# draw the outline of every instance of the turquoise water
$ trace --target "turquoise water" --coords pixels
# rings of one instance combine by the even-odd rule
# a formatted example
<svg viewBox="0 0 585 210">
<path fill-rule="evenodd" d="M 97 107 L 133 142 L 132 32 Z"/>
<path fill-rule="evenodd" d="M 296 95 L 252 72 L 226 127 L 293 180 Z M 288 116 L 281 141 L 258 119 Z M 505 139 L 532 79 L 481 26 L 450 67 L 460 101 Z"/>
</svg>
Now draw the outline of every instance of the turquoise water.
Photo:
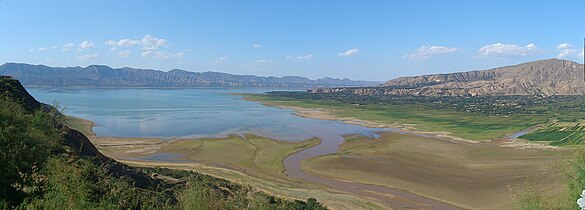
<svg viewBox="0 0 585 210">
<path fill-rule="evenodd" d="M 320 120 L 304 118 L 294 115 L 292 111 L 288 110 L 265 106 L 258 103 L 241 100 L 242 97 L 228 93 L 261 93 L 269 90 L 262 89 L 120 89 L 85 88 L 26 88 L 39 101 L 49 104 L 57 104 L 64 109 L 65 114 L 92 120 L 98 125 L 93 130 L 98 136 L 109 137 L 151 137 L 174 138 L 218 137 L 233 133 L 238 134 L 252 133 L 268 137 L 291 141 L 296 141 L 312 137 L 318 137 L 356 133 L 371 135 L 378 130 L 334 121 Z"/>
</svg>

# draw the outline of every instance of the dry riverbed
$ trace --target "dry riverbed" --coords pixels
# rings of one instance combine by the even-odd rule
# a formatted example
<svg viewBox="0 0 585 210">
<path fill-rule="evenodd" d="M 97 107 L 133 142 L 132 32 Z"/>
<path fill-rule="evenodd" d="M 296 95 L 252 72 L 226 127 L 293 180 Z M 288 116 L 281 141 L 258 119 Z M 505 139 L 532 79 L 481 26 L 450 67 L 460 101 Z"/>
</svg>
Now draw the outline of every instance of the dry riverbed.
<svg viewBox="0 0 585 210">
<path fill-rule="evenodd" d="M 499 146 L 497 142 L 471 143 L 441 140 L 434 138 L 389 132 L 383 134 L 377 139 L 354 135 L 346 136 L 346 142 L 342 144 L 338 153 L 319 157 L 307 160 L 303 163 L 303 168 L 318 176 L 342 180 L 349 180 L 369 184 L 402 189 L 428 197 L 447 202 L 470 209 L 506 209 L 512 200 L 510 196 L 510 186 L 530 181 L 536 183 L 538 188 L 548 193 L 555 194 L 560 193 L 565 187 L 558 173 L 558 162 L 566 155 L 564 150 L 532 149 L 521 149 Z"/>
</svg>

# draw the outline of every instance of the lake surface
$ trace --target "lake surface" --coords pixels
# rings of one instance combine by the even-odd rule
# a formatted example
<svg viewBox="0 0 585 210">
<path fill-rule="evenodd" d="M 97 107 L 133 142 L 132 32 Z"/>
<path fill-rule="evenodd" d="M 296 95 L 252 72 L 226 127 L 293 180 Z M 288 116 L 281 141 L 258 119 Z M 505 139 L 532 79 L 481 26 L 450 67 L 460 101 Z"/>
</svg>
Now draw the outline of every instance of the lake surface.
<svg viewBox="0 0 585 210">
<path fill-rule="evenodd" d="M 97 125 L 93 130 L 98 136 L 109 137 L 151 137 L 174 138 L 218 137 L 230 134 L 239 134 L 252 133 L 272 138 L 289 141 L 297 141 L 313 137 L 323 137 L 356 133 L 370 135 L 379 130 L 356 125 L 347 124 L 336 121 L 310 119 L 292 115 L 294 111 L 265 106 L 258 103 L 241 100 L 241 97 L 230 93 L 262 93 L 270 90 L 262 89 L 154 89 L 142 88 L 132 89 L 86 88 L 26 88 L 39 101 L 49 104 L 57 104 L 62 107 L 67 115 L 93 120 Z"/>
</svg>

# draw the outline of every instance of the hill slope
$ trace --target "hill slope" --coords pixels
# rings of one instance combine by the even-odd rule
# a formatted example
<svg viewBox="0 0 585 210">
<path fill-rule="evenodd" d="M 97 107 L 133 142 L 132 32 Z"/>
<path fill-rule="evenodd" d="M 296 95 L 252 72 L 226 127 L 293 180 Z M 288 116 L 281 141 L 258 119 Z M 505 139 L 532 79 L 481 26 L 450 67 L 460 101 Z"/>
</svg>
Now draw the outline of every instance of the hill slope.
<svg viewBox="0 0 585 210">
<path fill-rule="evenodd" d="M 585 83 L 583 80 L 583 65 L 571 61 L 555 59 L 550 59 L 525 63 L 517 65 L 502 67 L 486 70 L 480 70 L 456 73 L 425 75 L 421 76 L 405 77 L 390 80 L 381 87 L 371 88 L 338 88 L 313 90 L 311 91 L 317 93 L 338 92 L 348 92 L 365 95 L 382 94 L 397 94 L 455 96 L 500 95 L 539 95 L 543 96 L 558 95 L 580 95 L 585 93 Z"/>
<path fill-rule="evenodd" d="M 19 80 L 25 85 L 50 86 L 83 86 L 106 87 L 262 87 L 295 88 L 330 87 L 351 86 L 370 86 L 376 84 L 372 82 L 360 81 L 352 81 L 348 79 L 339 79 L 327 78 L 312 80 L 307 78 L 294 76 L 276 77 L 264 77 L 249 75 L 234 75 L 225 73 L 211 72 L 205 72 L 199 73 L 175 69 L 167 72 L 157 70 L 125 68 L 114 69 L 108 66 L 100 65 L 93 65 L 85 67 L 52 67 L 41 65 L 34 65 L 18 63 L 7 63 L 0 66 L 0 75 L 7 75 L 12 76 Z"/>
</svg>

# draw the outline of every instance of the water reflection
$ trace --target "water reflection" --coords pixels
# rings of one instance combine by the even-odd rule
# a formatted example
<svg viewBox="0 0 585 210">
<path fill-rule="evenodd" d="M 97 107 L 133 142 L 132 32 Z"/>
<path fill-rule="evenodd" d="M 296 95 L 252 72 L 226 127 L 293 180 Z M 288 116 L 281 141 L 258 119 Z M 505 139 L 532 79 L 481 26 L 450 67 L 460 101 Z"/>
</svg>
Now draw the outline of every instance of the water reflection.
<svg viewBox="0 0 585 210">
<path fill-rule="evenodd" d="M 93 129 L 98 136 L 111 137 L 151 137 L 174 138 L 221 137 L 230 134 L 239 134 L 252 133 L 267 137 L 288 141 L 297 141 L 313 137 L 325 137 L 325 135 L 341 135 L 353 133 L 359 133 L 370 135 L 379 130 L 331 121 L 302 118 L 292 114 L 292 111 L 262 105 L 258 103 L 239 100 L 239 96 L 226 93 L 261 93 L 269 90 L 263 89 L 108 89 L 84 88 L 27 88 L 34 97 L 45 103 L 56 102 L 65 107 L 66 114 L 91 120 L 98 125 Z"/>
</svg>

